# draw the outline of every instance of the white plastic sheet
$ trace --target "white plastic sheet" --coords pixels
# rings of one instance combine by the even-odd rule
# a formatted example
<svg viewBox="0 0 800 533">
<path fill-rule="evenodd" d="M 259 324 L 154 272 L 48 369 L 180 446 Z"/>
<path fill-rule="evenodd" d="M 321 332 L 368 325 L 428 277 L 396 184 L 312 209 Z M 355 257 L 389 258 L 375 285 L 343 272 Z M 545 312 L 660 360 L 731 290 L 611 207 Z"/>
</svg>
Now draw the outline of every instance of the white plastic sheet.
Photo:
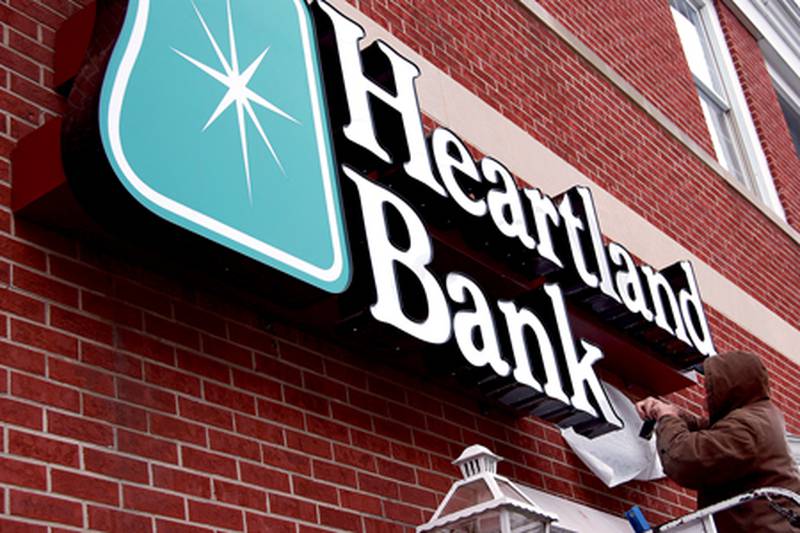
<svg viewBox="0 0 800 533">
<path fill-rule="evenodd" d="M 589 439 L 578 434 L 571 429 L 562 430 L 562 435 L 567 443 L 596 476 L 609 487 L 614 487 L 631 480 L 650 480 L 662 478 L 664 474 L 656 449 L 654 436 L 648 441 L 638 436 L 642 423 L 632 402 L 619 390 L 604 383 L 609 399 L 617 414 L 624 423 L 624 428 L 593 439 Z"/>
</svg>

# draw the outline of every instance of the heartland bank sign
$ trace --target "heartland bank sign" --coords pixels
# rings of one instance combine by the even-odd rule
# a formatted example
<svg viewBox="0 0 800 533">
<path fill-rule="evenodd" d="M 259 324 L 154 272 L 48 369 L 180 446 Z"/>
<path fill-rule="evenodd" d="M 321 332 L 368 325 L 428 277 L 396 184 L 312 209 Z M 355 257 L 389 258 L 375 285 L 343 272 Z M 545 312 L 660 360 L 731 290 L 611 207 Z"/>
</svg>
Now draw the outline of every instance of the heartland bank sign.
<svg viewBox="0 0 800 533">
<path fill-rule="evenodd" d="M 173 224 L 334 294 L 346 291 L 351 281 L 351 264 L 338 175 L 347 179 L 361 210 L 349 205 L 350 224 L 361 223 L 374 284 L 373 318 L 430 345 L 453 344 L 468 363 L 513 381 L 537 401 L 532 412 L 567 426 L 613 429 L 621 426 L 593 366 L 604 357 L 599 347 L 573 336 L 565 300 L 577 294 L 594 312 L 650 323 L 687 350 L 705 357 L 715 352 L 691 265 L 684 261 L 662 272 L 637 264 L 626 248 L 615 242 L 604 243 L 595 206 L 588 188 L 576 187 L 553 199 L 534 188 L 520 188 L 504 163 L 487 156 L 476 162 L 459 136 L 441 126 L 425 137 L 415 85 L 419 68 L 380 40 L 362 52 L 363 29 L 324 1 L 207 0 L 130 0 L 118 41 L 108 63 L 100 99 L 100 136 L 114 175 L 140 204 Z M 434 243 L 420 213 L 434 210 L 481 228 L 487 242 L 500 243 L 506 265 L 541 283 L 521 300 L 495 297 L 464 271 L 434 271 Z M 332 131 L 328 115 L 341 115 L 343 127 Z M 382 175 L 391 172 L 393 187 L 385 185 Z"/>
</svg>

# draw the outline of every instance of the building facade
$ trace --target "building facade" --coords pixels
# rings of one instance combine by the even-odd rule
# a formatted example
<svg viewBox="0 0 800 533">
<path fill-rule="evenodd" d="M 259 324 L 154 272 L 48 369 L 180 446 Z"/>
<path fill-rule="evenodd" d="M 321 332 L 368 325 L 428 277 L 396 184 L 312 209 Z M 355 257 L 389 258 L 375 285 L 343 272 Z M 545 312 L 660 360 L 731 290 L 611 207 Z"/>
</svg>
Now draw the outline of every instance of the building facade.
<svg viewBox="0 0 800 533">
<path fill-rule="evenodd" d="M 483 444 L 504 458 L 499 471 L 521 485 L 618 517 L 637 504 L 653 524 L 688 513 L 695 507 L 694 494 L 664 479 L 605 486 L 565 442 L 559 424 L 591 435 L 617 428 L 590 373 L 556 391 L 542 335 L 516 339 L 538 348 L 526 383 L 515 342 L 510 295 L 537 311 L 547 286 L 555 319 L 526 321 L 560 333 L 558 303 L 563 287 L 574 332 L 604 353 L 597 374 L 634 400 L 657 391 L 699 415 L 703 410 L 703 378 L 680 375 L 712 351 L 747 350 L 760 354 L 770 371 L 773 399 L 784 413 L 788 435 L 800 434 L 800 7 L 791 0 L 763 2 L 756 0 L 489 0 L 478 2 L 339 0 L 294 4 L 313 35 L 312 55 L 320 64 L 329 112 L 331 145 L 344 208 L 338 236 L 350 249 L 350 270 L 336 296 L 275 271 L 273 264 L 201 232 L 215 247 L 179 235 L 163 237 L 148 218 L 109 222 L 129 215 L 128 205 L 91 179 L 98 150 L 86 140 L 81 104 L 106 71 L 95 69 L 120 33 L 137 28 L 131 11 L 149 1 L 9 0 L 0 8 L 0 531 L 410 531 L 427 521 L 459 474 L 451 462 L 469 444 Z M 534 220 L 482 202 L 482 191 L 467 188 L 455 205 L 435 203 L 461 189 L 443 185 L 444 153 L 456 159 L 460 179 L 499 183 L 505 167 L 521 190 L 539 190 L 540 206 L 564 206 L 571 188 L 591 191 L 581 231 L 599 219 L 603 231 L 587 246 L 566 236 L 546 255 L 542 226 L 534 236 L 541 258 L 596 254 L 595 290 L 602 291 L 601 256 L 617 242 L 652 273 L 683 261 L 692 265 L 685 284 L 674 285 L 676 307 L 660 335 L 630 335 L 619 326 L 619 308 L 613 319 L 578 297 L 573 274 L 520 260 L 519 243 L 494 245 L 506 237 L 526 243 L 515 222 Z M 241 46 L 241 72 L 221 2 L 179 0 L 199 39 L 219 40 L 215 80 L 226 86 L 204 102 L 197 131 L 239 121 L 232 147 L 247 164 L 258 148 L 264 159 L 230 170 L 256 202 L 258 165 L 289 164 L 270 128 L 262 129 L 250 93 L 236 93 L 280 52 L 268 41 Z M 470 358 L 447 317 L 447 335 L 430 326 L 436 307 L 431 291 L 413 293 L 394 314 L 380 315 L 387 285 L 419 285 L 424 253 L 415 256 L 415 280 L 382 279 L 383 266 L 413 269 L 403 256 L 421 241 L 404 204 L 418 212 L 437 254 L 436 274 L 445 308 L 479 300 L 474 278 L 485 288 L 499 330 L 505 317 L 509 338 L 497 343 L 499 356 L 487 356 L 485 335 Z M 181 93 L 189 100 L 211 69 L 178 43 L 169 58 L 200 73 Z M 374 69 L 363 110 L 374 130 L 355 120 L 354 68 Z M 149 92 L 137 117 L 156 125 L 174 105 L 160 106 L 166 85 Z M 384 42 L 363 52 L 360 66 L 345 60 L 345 29 L 366 34 L 351 43 Z M 640 313 L 656 321 L 665 285 L 651 286 Z M 414 146 L 408 109 L 415 101 L 429 142 Z M 530 402 L 503 401 L 520 385 L 542 389 Z M 400 101 L 403 64 L 416 89 L 416 100 Z M 475 225 L 459 226 L 463 210 L 493 210 Z M 508 379 L 514 362 L 514 385 L 471 373 L 474 366 Z M 406 227 L 381 245 L 375 227 Z M 394 145 L 393 131 L 403 131 L 404 146 L 379 157 L 382 146 Z M 557 361 L 562 381 L 578 374 L 578 365 Z M 277 108 L 261 105 L 287 123 L 309 123 Z M 230 0 L 228 26 L 248 26 L 229 14 L 250 1 Z M 140 137 L 170 143 L 155 125 Z M 425 149 L 428 173 L 410 167 Z M 701 307 L 687 311 L 691 294 L 703 295 Z M 404 221 L 393 219 L 381 209 L 390 203 Z M 116 20 L 130 25 L 110 31 L 102 23 Z M 582 360 L 596 352 L 580 343 Z M 394 190 L 382 204 L 368 202 Z M 457 153 L 459 139 L 471 157 Z M 451 277 L 456 265 L 468 276 Z M 114 133 L 101 132 L 106 147 Z"/>
</svg>

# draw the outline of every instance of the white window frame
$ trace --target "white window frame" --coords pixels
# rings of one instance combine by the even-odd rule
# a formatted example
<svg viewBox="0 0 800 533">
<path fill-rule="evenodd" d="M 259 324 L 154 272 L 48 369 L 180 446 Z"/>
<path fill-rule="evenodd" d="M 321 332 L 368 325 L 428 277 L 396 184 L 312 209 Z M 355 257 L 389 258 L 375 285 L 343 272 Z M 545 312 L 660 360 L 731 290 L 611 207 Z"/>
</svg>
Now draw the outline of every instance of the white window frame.
<svg viewBox="0 0 800 533">
<path fill-rule="evenodd" d="M 712 54 L 717 63 L 723 88 L 728 99 L 731 126 L 734 130 L 733 134 L 738 138 L 741 157 L 750 181 L 750 187 L 731 176 L 731 182 L 749 191 L 781 218 L 785 221 L 786 217 L 777 193 L 767 160 L 765 156 L 736 71 L 732 57 L 728 48 L 716 9 L 710 0 L 686 0 L 696 9 L 700 17 L 700 21 L 707 35 Z M 700 91 L 700 84 L 695 85 Z"/>
</svg>

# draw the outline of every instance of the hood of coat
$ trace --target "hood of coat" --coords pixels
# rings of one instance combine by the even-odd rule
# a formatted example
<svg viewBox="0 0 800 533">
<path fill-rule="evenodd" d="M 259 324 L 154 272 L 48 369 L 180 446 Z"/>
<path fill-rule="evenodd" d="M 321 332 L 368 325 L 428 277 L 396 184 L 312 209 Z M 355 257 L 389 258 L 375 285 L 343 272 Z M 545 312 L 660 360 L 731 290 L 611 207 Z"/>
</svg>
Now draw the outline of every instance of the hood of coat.
<svg viewBox="0 0 800 533">
<path fill-rule="evenodd" d="M 746 352 L 730 352 L 720 355 L 711 357 L 704 363 L 706 394 L 710 420 L 712 423 L 720 419 L 735 409 L 769 398 L 768 374 L 761 360 L 756 355 Z"/>
</svg>

